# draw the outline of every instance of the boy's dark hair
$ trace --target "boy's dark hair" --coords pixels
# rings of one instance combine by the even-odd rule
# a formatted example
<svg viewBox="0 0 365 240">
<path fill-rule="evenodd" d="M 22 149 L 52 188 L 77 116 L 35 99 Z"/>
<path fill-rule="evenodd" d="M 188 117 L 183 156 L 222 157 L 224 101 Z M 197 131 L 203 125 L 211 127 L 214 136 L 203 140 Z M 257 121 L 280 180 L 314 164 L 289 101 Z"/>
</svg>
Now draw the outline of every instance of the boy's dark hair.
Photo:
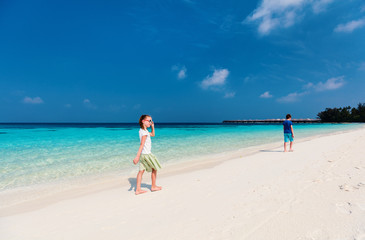
<svg viewBox="0 0 365 240">
<path fill-rule="evenodd" d="M 288 114 L 286 115 L 286 119 L 288 119 L 292 117 L 290 116 L 292 115 Z"/>
</svg>

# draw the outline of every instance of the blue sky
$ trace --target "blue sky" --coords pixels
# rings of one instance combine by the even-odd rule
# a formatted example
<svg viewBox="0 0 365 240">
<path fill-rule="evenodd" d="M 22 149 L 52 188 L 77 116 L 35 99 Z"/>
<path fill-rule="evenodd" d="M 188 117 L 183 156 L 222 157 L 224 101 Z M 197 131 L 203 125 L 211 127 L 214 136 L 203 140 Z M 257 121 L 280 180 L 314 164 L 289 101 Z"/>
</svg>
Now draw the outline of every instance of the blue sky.
<svg viewBox="0 0 365 240">
<path fill-rule="evenodd" d="M 219 122 L 226 119 L 247 119 L 282 118 L 289 112 L 295 118 L 313 118 L 327 107 L 357 106 L 358 102 L 365 102 L 365 2 L 361 0 L 275 0 L 253 1 L 200 1 L 190 0 L 158 1 L 41 1 L 1 0 L 0 8 L 0 122 L 136 122 L 141 114 L 150 114 L 156 122 Z"/>
</svg>

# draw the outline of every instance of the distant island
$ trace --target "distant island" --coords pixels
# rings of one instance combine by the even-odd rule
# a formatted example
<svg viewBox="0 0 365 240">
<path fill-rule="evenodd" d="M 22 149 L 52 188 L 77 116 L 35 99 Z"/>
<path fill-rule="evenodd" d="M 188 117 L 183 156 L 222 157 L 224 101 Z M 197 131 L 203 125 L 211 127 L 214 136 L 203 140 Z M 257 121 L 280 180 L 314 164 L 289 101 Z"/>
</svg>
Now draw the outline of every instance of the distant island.
<svg viewBox="0 0 365 240">
<path fill-rule="evenodd" d="M 345 122 L 365 122 L 365 103 L 359 103 L 357 108 L 352 108 L 349 106 L 341 108 L 327 108 L 323 111 L 317 114 L 318 118 L 323 122 L 338 122 L 336 123 Z"/>
<path fill-rule="evenodd" d="M 249 119 L 251 120 L 224 120 L 223 123 L 253 123 L 251 124 L 260 123 L 268 123 L 266 124 L 275 123 L 281 123 L 286 119 L 266 119 L 262 120 L 258 119 L 254 120 Z M 291 121 L 295 123 L 318 123 L 322 121 L 319 119 L 311 119 L 307 118 L 309 119 L 292 119 Z"/>
<path fill-rule="evenodd" d="M 323 111 L 317 114 L 318 118 L 314 119 L 292 119 L 292 122 L 297 123 L 332 123 L 355 122 L 365 122 L 365 103 L 359 103 L 356 109 L 349 106 L 341 108 L 327 108 Z M 223 123 L 253 123 L 251 124 L 260 123 L 281 123 L 286 119 L 266 119 L 262 120 L 258 119 L 254 120 L 250 119 L 248 120 L 224 120 Z"/>
</svg>

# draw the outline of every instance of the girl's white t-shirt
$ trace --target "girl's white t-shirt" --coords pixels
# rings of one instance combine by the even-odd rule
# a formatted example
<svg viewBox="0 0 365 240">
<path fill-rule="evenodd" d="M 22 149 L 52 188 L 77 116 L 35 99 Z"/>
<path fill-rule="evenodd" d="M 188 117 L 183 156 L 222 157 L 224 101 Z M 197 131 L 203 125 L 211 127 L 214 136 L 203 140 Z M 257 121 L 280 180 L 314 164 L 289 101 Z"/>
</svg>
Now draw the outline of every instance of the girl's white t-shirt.
<svg viewBox="0 0 365 240">
<path fill-rule="evenodd" d="M 150 134 L 148 130 L 140 129 L 139 131 L 139 135 L 140 141 L 141 143 L 142 137 L 143 136 L 147 136 L 145 143 L 143 147 L 142 154 L 150 154 L 151 152 L 151 139 Z"/>
</svg>

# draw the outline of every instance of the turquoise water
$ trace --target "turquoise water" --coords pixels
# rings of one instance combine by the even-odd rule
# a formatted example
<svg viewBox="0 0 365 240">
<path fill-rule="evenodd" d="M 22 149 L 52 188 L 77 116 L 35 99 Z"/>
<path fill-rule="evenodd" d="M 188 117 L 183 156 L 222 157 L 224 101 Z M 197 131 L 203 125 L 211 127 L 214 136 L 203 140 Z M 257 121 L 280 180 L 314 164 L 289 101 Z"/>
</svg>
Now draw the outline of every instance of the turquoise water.
<svg viewBox="0 0 365 240">
<path fill-rule="evenodd" d="M 115 173 L 122 175 L 138 169 L 131 163 L 139 148 L 138 125 L 134 124 L 14 124 L 0 124 L 0 191 L 22 187 L 26 187 L 44 183 L 49 183 L 92 176 L 102 176 L 106 174 Z M 215 124 L 156 124 L 156 137 L 152 138 L 152 151 L 163 164 L 185 161 L 201 156 L 230 151 L 268 143 L 282 141 L 282 125 L 237 125 Z M 363 126 L 358 124 L 294 124 L 296 140 L 315 135 L 332 133 L 338 131 L 349 130 Z"/>
</svg>

